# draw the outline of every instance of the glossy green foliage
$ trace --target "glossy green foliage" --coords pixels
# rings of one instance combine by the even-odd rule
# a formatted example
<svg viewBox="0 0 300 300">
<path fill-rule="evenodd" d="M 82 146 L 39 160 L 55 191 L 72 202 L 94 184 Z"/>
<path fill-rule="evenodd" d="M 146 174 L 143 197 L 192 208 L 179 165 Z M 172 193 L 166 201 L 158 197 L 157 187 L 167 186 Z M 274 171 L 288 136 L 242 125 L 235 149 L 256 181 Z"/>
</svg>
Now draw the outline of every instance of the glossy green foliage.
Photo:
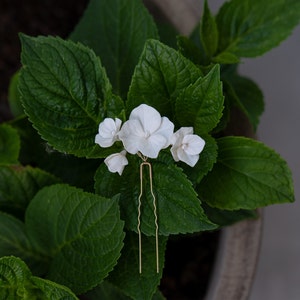
<svg viewBox="0 0 300 300">
<path fill-rule="evenodd" d="M 146 43 L 138 64 L 135 69 L 128 95 L 127 105 L 128 113 L 134 108 L 143 103 L 147 104 L 155 108 L 163 115 L 172 119 L 175 109 L 175 100 L 186 87 L 197 80 L 198 78 L 203 76 L 202 71 L 195 65 L 175 50 L 163 44 L 156 40 L 149 40 Z"/>
<path fill-rule="evenodd" d="M 194 83 L 190 85 L 182 91 L 176 102 L 176 116 L 181 126 L 193 126 L 195 133 L 201 135 L 209 132 L 215 128 L 221 118 L 223 109 L 223 103 L 222 84 L 220 80 L 220 72 L 219 67 L 217 64 L 205 77 L 201 77 Z"/>
<path fill-rule="evenodd" d="M 99 58 L 97 58 L 93 51 L 79 44 L 52 37 L 42 37 L 32 38 L 21 34 L 22 50 L 22 62 L 24 66 L 20 76 L 20 89 L 25 110 L 34 126 L 45 140 L 57 150 L 82 157 L 92 156 L 95 148 L 94 137 L 97 132 L 98 124 L 107 116 L 120 114 L 123 108 L 120 98 L 112 94 L 111 86 Z"/>
<path fill-rule="evenodd" d="M 229 62 L 235 57 L 253 57 L 261 55 L 273 48 L 289 36 L 294 27 L 300 22 L 300 2 L 296 0 L 267 0 L 263 1 L 257 0 L 231 0 L 223 5 L 218 13 L 216 18 L 219 34 L 217 61 Z"/>
<path fill-rule="evenodd" d="M 18 162 L 19 153 L 20 149 L 20 139 L 18 133 L 15 129 L 8 125 L 2 124 L 4 125 L 0 125 L 0 164 L 17 164 Z"/>
<path fill-rule="evenodd" d="M 260 142 L 251 139 L 240 137 L 225 137 L 218 140 L 218 160 L 213 169 L 202 181 L 198 188 L 201 198 L 211 206 L 226 210 L 249 209 L 253 209 L 277 203 L 292 202 L 294 201 L 293 185 L 290 171 L 286 163 L 277 153 Z"/>
<path fill-rule="evenodd" d="M 43 299 L 64 300 L 74 300 L 79 299 L 68 288 L 58 284 L 32 275 L 28 267 L 21 259 L 11 256 L 9 257 L 4 257 L 0 258 L 0 272 L 1 276 L 0 281 L 0 298 L 4 300 L 20 300 L 24 299 L 37 300 Z"/>
<path fill-rule="evenodd" d="M 151 16 L 139 0 L 110 0 L 109 3 L 104 0 L 91 0 L 87 9 L 83 17 L 76 27 L 70 37 L 73 41 L 78 41 L 92 48 L 100 58 L 107 71 L 108 76 L 116 93 L 125 96 L 128 90 L 133 71 L 147 39 L 152 38 L 158 38 L 157 28 Z"/>
<path fill-rule="evenodd" d="M 60 180 L 54 176 L 40 169 L 29 166 L 24 167 L 19 165 L 0 165 L 0 209 L 7 212 L 14 214 L 18 216 L 23 216 L 26 209 L 29 203 L 36 193 L 42 188 L 60 182 Z"/>
<path fill-rule="evenodd" d="M 123 223 L 120 219 L 119 210 L 117 203 L 117 199 L 106 199 L 96 195 L 84 192 L 78 189 L 64 185 L 55 185 L 43 189 L 33 198 L 26 212 L 25 223 L 30 240 L 35 250 L 45 256 L 50 257 L 49 270 L 46 277 L 69 287 L 76 293 L 82 293 L 90 289 L 100 283 L 114 267 L 120 255 L 120 251 L 123 246 Z"/>
</svg>

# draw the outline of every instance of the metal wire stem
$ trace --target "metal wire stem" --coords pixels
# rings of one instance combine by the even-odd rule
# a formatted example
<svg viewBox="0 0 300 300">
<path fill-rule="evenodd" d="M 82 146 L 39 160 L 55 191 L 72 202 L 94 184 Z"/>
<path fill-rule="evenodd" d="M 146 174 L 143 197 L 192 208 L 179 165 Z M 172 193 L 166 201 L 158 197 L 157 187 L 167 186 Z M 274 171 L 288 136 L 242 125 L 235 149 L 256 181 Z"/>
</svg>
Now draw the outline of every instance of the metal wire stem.
<svg viewBox="0 0 300 300">
<path fill-rule="evenodd" d="M 140 193 L 138 199 L 138 221 L 137 228 L 139 239 L 139 272 L 141 275 L 142 271 L 142 236 L 140 226 L 141 228 L 141 200 L 143 193 L 143 168 L 144 166 L 148 166 L 149 172 L 150 186 L 150 190 L 153 201 L 153 209 L 155 221 L 155 232 L 156 254 L 156 272 L 159 273 L 159 253 L 158 232 L 159 228 L 158 223 L 158 219 L 157 212 L 156 199 L 153 190 L 153 188 L 152 167 L 150 163 L 146 161 L 147 158 L 140 156 L 143 160 L 143 161 L 140 165 Z"/>
</svg>

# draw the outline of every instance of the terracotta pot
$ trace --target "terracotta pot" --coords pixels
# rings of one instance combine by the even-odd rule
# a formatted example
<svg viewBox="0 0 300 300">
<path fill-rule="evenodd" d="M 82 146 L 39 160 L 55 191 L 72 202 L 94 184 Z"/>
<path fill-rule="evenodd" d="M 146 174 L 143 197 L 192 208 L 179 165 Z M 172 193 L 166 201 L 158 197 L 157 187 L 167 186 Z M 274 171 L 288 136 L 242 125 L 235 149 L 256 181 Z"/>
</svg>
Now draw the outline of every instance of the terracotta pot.
<svg viewBox="0 0 300 300">
<path fill-rule="evenodd" d="M 205 300 L 245 300 L 249 297 L 255 273 L 260 248 L 260 244 L 262 229 L 262 210 L 259 210 L 259 218 L 255 220 L 246 220 L 225 228 L 221 230 L 219 246 L 217 252 L 216 260 L 214 265 L 211 279 Z M 181 34 L 188 35 L 199 21 L 201 12 L 201 2 L 194 0 L 146 0 L 146 4 L 154 5 L 164 16 Z M 234 126 L 229 125 L 228 134 L 241 135 L 250 137 L 254 137 L 251 127 L 246 119 L 239 113 L 234 112 L 232 116 L 233 124 L 240 124 L 237 131 Z"/>
</svg>

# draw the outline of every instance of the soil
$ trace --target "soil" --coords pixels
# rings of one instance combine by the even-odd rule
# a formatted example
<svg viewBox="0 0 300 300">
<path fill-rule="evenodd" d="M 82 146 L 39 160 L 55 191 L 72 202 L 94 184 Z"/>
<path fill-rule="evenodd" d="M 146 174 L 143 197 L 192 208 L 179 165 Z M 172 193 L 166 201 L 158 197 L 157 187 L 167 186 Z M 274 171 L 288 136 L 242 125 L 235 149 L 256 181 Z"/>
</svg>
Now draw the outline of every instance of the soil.
<svg viewBox="0 0 300 300">
<path fill-rule="evenodd" d="M 167 300 L 200 300 L 204 299 L 207 290 L 210 277 L 215 258 L 219 237 L 219 231 L 213 232 L 205 232 L 199 235 L 189 236 L 182 236 L 178 238 L 170 238 L 167 246 L 165 266 L 160 288 Z"/>
<path fill-rule="evenodd" d="M 19 31 L 32 36 L 43 35 L 57 35 L 64 38 L 68 36 L 80 18 L 89 0 L 28 0 L 24 1 L 16 0 L 1 0 L 0 5 L 0 72 L 1 76 L 0 85 L 0 123 L 11 118 L 8 106 L 7 97 L 7 93 L 9 82 L 11 77 L 20 67 L 20 45 L 18 35 Z M 161 289 L 168 300 L 198 300 L 203 299 L 209 279 L 213 263 L 218 240 L 218 232 L 212 233 L 204 233 L 199 236 L 184 237 L 179 239 L 171 239 L 168 244 L 164 276 L 161 283 Z"/>
</svg>

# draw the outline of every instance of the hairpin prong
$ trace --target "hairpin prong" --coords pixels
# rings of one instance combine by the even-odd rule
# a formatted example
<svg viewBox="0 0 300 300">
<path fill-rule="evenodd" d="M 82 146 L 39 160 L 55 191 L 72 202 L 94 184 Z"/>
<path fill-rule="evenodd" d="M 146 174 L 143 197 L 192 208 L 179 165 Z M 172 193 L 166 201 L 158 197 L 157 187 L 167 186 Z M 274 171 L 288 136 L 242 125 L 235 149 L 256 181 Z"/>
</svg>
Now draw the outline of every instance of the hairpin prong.
<svg viewBox="0 0 300 300">
<path fill-rule="evenodd" d="M 156 254 L 156 270 L 158 274 L 159 272 L 159 256 L 158 235 L 158 219 L 157 212 L 156 199 L 153 190 L 153 188 L 152 167 L 150 163 L 146 161 L 147 159 L 146 157 L 140 156 L 141 157 L 143 161 L 140 165 L 140 193 L 138 199 L 138 221 L 137 228 L 139 239 L 139 272 L 141 275 L 142 271 L 142 236 L 140 226 L 141 228 L 141 200 L 143 193 L 143 170 L 144 166 L 148 166 L 149 173 L 150 191 L 153 201 L 154 223 L 155 221 L 155 232 Z"/>
</svg>

